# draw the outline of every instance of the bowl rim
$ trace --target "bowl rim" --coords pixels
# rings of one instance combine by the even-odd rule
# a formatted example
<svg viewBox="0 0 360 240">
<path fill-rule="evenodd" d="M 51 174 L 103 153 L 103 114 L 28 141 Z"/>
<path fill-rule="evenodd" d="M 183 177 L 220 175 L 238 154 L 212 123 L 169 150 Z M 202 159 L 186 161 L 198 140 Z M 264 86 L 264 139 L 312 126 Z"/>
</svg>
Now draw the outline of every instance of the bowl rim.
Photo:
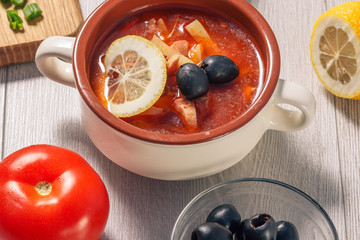
<svg viewBox="0 0 360 240">
<path fill-rule="evenodd" d="M 246 1 L 230 0 L 218 0 L 242 12 L 243 16 L 251 20 L 251 22 L 256 28 L 259 33 L 257 40 L 264 42 L 264 48 L 267 55 L 263 53 L 266 60 L 263 89 L 257 98 L 247 111 L 243 115 L 228 123 L 214 129 L 204 132 L 184 134 L 168 134 L 153 132 L 139 128 L 120 120 L 112 114 L 102 105 L 93 92 L 88 77 L 88 71 L 85 65 L 84 56 L 86 56 L 86 47 L 89 36 L 91 36 L 93 27 L 106 15 L 115 8 L 126 2 L 127 0 L 118 1 L 106 0 L 93 11 L 85 21 L 76 38 L 73 53 L 73 69 L 77 89 L 80 94 L 82 99 L 92 112 L 101 120 L 111 128 L 128 136 L 147 142 L 171 145 L 183 145 L 206 142 L 213 140 L 233 132 L 244 126 L 256 116 L 266 105 L 269 102 L 277 84 L 280 71 L 280 53 L 276 38 L 271 28 L 263 16 L 258 12 L 256 8 Z M 160 6 L 168 4 L 182 4 L 185 6 L 201 7 L 193 1 L 187 0 L 183 2 L 180 0 L 160 0 L 150 6 L 145 5 L 144 7 Z M 138 7 L 138 9 L 128 9 L 128 11 L 135 11 L 144 9 Z M 207 7 L 202 8 L 212 10 Z M 233 18 L 230 14 L 229 18 Z"/>
<path fill-rule="evenodd" d="M 245 182 L 261 182 L 268 183 L 280 186 L 288 189 L 296 193 L 304 198 L 314 205 L 320 212 L 328 223 L 330 227 L 333 234 L 334 240 L 339 240 L 336 228 L 328 214 L 325 210 L 320 204 L 307 194 L 297 188 L 283 182 L 275 180 L 264 178 L 243 178 L 223 182 L 214 185 L 204 190 L 195 196 L 184 208 L 179 215 L 173 227 L 170 240 L 174 240 L 174 236 L 176 228 L 179 222 L 182 217 L 188 210 L 193 204 L 205 195 L 212 191 L 231 184 Z"/>
</svg>

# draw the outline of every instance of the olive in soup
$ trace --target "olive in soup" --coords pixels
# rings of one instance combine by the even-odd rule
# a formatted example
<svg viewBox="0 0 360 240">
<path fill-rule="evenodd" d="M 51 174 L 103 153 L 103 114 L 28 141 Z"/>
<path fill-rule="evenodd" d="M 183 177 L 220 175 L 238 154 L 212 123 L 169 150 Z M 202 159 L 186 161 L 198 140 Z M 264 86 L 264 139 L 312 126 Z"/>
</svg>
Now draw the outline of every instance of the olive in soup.
<svg viewBox="0 0 360 240">
<path fill-rule="evenodd" d="M 89 72 L 92 89 L 101 103 L 112 112 L 109 102 L 116 98 L 122 98 L 121 94 L 125 94 L 126 90 L 120 90 L 121 79 L 139 69 L 135 76 L 143 82 L 138 84 L 145 88 L 149 88 L 151 80 L 156 75 L 160 80 L 164 77 L 164 86 L 157 84 L 161 90 L 151 105 L 131 116 L 119 116 L 123 121 L 146 130 L 170 134 L 183 134 L 207 131 L 223 125 L 239 117 L 247 111 L 262 88 L 263 66 L 259 49 L 255 40 L 241 24 L 214 13 L 192 8 L 169 7 L 149 10 L 132 15 L 123 20 L 100 40 L 98 45 L 93 54 Z M 126 41 L 134 44 L 136 39 L 142 47 L 124 52 L 123 57 L 114 57 L 110 65 L 106 63 L 106 56 L 118 49 L 112 46 L 116 43 L 121 44 L 126 47 Z M 128 75 L 116 65 L 130 64 L 131 68 Z M 132 86 L 132 90 L 141 96 L 142 89 Z M 152 53 L 141 53 L 148 48 L 158 48 Z M 150 72 L 155 68 L 159 68 L 158 75 Z M 120 71 L 111 70 L 106 71 L 108 65 Z M 125 100 L 117 100 L 117 104 L 121 105 Z M 161 71 L 163 64 L 165 69 L 165 76 Z M 158 57 L 158 51 L 163 55 Z"/>
</svg>

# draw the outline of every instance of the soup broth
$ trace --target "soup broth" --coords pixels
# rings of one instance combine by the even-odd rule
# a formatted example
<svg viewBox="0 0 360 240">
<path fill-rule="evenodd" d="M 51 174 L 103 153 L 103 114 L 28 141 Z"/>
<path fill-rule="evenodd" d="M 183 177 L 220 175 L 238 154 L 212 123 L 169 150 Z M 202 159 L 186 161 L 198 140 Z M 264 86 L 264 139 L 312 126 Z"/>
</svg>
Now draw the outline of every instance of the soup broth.
<svg viewBox="0 0 360 240">
<path fill-rule="evenodd" d="M 227 84 L 210 84 L 209 91 L 205 96 L 192 101 L 196 109 L 197 128 L 189 127 L 183 117 L 175 110 L 174 101 L 182 97 L 176 83 L 176 72 L 168 72 L 168 77 L 163 94 L 155 104 L 153 109 L 161 109 L 161 114 L 147 112 L 130 117 L 121 119 L 129 123 L 143 129 L 169 134 L 182 134 L 206 131 L 219 127 L 239 117 L 247 111 L 261 90 L 263 77 L 263 66 L 259 49 L 255 40 L 242 25 L 231 20 L 202 10 L 189 8 L 170 7 L 149 10 L 130 16 L 122 21 L 103 38 L 99 43 L 93 54 L 89 72 L 91 87 L 99 100 L 107 109 L 108 103 L 104 93 L 106 76 L 103 63 L 105 54 L 110 44 L 115 40 L 127 35 L 137 35 L 150 40 L 155 35 L 170 46 L 175 42 L 181 40 L 187 41 L 189 50 L 185 56 L 197 63 L 207 56 L 218 54 L 226 56 L 235 62 L 239 69 L 239 77 Z M 195 40 L 193 36 L 186 30 L 186 26 L 196 20 L 203 25 L 212 41 L 203 40 L 199 44 L 199 39 Z M 203 58 L 199 59 L 193 50 L 201 45 Z M 158 22 L 166 27 L 165 31 L 158 29 Z"/>
</svg>

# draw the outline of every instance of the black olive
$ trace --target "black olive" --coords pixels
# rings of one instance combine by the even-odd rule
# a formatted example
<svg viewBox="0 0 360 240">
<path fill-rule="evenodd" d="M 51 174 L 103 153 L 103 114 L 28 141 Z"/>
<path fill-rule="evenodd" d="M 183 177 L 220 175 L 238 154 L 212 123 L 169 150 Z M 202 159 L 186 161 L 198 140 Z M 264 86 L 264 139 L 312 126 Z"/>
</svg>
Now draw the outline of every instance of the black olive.
<svg viewBox="0 0 360 240">
<path fill-rule="evenodd" d="M 211 55 L 213 56 L 206 57 L 203 61 L 201 65 L 201 68 L 205 70 L 207 76 L 210 83 L 217 83 L 219 84 L 228 83 L 236 79 L 239 74 L 239 69 L 237 65 L 229 58 L 225 56 L 221 55 Z"/>
<path fill-rule="evenodd" d="M 244 220 L 241 224 L 241 226 L 239 230 L 236 234 L 235 239 L 242 240 L 276 240 L 277 234 L 277 226 L 275 221 L 270 215 L 266 214 L 262 214 L 254 216 L 252 218 Z"/>
<path fill-rule="evenodd" d="M 233 236 L 234 236 L 234 240 L 244 240 L 243 236 L 242 235 L 243 230 L 244 226 L 245 223 L 249 221 L 249 219 L 246 219 L 241 222 L 239 227 L 236 232 Z"/>
<path fill-rule="evenodd" d="M 299 240 L 299 237 L 298 232 L 296 228 L 292 223 L 285 221 L 278 221 L 277 224 L 277 236 L 276 240 Z"/>
<path fill-rule="evenodd" d="M 236 234 L 235 233 L 239 227 L 241 222 L 241 217 L 237 210 L 233 205 L 229 204 L 224 204 L 219 206 L 212 210 L 212 211 L 208 216 L 206 220 L 206 222 L 215 222 L 227 228 L 234 234 Z"/>
<path fill-rule="evenodd" d="M 208 222 L 209 223 L 204 223 L 196 227 L 193 231 L 191 236 L 191 240 L 232 240 L 233 236 L 230 230 L 219 224 L 218 223 Z"/>
<path fill-rule="evenodd" d="M 179 67 L 176 74 L 176 78 L 177 84 L 183 96 L 188 100 L 193 100 L 200 97 L 204 95 L 208 92 L 209 86 L 209 82 L 205 73 L 201 68 L 194 64 L 190 63 L 185 63 Z"/>
</svg>

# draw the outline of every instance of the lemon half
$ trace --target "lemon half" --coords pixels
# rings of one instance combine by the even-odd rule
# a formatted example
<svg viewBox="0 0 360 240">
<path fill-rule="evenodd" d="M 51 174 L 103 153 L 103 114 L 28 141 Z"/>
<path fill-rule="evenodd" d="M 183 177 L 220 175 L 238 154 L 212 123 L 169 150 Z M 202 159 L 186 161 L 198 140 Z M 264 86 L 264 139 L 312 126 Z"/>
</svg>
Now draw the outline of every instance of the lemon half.
<svg viewBox="0 0 360 240">
<path fill-rule="evenodd" d="M 326 89 L 335 95 L 340 97 L 356 99 L 360 99 L 360 1 L 341 4 L 327 11 L 318 18 L 314 26 L 310 42 L 310 50 L 312 65 L 320 80 Z"/>
<path fill-rule="evenodd" d="M 105 55 L 104 64 L 107 77 L 105 85 L 105 95 L 108 101 L 108 108 L 116 117 L 129 117 L 140 113 L 151 107 L 160 97 L 164 89 L 167 77 L 166 68 L 166 61 L 162 53 L 158 47 L 145 38 L 133 35 L 128 35 L 114 41 L 109 47 Z"/>
</svg>

